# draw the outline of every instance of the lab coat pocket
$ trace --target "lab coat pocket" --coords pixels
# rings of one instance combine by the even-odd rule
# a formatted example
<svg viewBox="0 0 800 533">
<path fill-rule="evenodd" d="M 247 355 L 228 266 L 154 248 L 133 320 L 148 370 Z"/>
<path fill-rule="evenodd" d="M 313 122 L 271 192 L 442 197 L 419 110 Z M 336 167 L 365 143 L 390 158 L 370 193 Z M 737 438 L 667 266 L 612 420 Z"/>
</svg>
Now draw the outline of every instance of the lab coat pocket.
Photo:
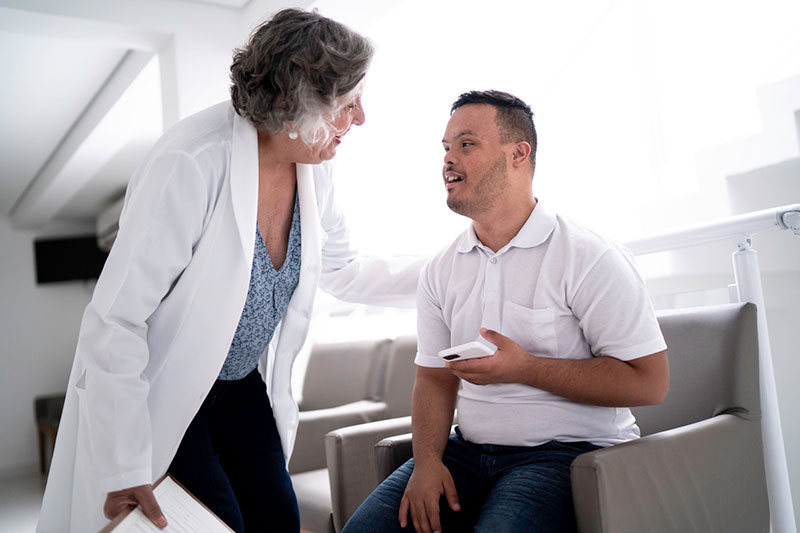
<svg viewBox="0 0 800 533">
<path fill-rule="evenodd" d="M 87 415 L 87 407 L 86 403 L 88 400 L 86 386 L 86 370 L 84 369 L 81 373 L 73 386 L 77 399 L 77 408 L 79 420 L 79 432 L 82 430 L 91 433 L 90 421 Z"/>
<path fill-rule="evenodd" d="M 86 370 L 83 370 L 77 380 L 74 386 L 79 396 L 86 393 L 85 392 Z"/>
<path fill-rule="evenodd" d="M 529 354 L 554 357 L 558 356 L 558 345 L 555 327 L 555 311 L 551 308 L 529 308 L 506 300 L 503 305 L 503 324 L 501 333 L 516 342 Z"/>
</svg>

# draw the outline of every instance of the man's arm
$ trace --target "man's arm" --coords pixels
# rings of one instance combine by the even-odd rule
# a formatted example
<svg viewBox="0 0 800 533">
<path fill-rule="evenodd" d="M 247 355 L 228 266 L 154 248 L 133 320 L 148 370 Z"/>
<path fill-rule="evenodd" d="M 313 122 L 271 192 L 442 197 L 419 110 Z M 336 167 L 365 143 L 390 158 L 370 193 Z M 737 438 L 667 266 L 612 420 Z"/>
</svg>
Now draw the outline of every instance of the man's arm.
<svg viewBox="0 0 800 533">
<path fill-rule="evenodd" d="M 439 504 L 442 494 L 446 496 L 451 508 L 455 511 L 459 511 L 458 499 L 452 476 L 442 462 L 442 457 L 448 440 L 456 402 L 459 380 L 447 368 L 431 368 L 418 366 L 412 398 L 412 438 L 414 458 L 414 470 L 409 480 L 399 508 L 399 520 L 402 527 L 406 527 L 409 510 L 415 529 L 419 532 L 427 533 L 441 531 L 439 519 Z"/>
<path fill-rule="evenodd" d="M 669 385 L 669 370 L 666 350 L 631 360 L 626 361 L 603 355 L 587 359 L 578 360 L 543 357 L 527 353 L 514 341 L 494 331 L 481 329 L 482 335 L 498 347 L 497 352 L 489 357 L 446 364 L 455 376 L 478 385 L 494 383 L 524 383 L 577 402 L 608 407 L 627 407 L 661 403 L 666 396 Z"/>
</svg>

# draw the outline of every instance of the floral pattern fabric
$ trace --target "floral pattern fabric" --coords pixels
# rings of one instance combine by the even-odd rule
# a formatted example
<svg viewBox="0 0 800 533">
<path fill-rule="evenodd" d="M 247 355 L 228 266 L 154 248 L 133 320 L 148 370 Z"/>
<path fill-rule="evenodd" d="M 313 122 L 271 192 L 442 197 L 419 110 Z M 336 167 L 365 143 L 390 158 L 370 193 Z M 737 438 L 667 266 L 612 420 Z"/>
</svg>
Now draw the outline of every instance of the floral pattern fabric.
<svg viewBox="0 0 800 533">
<path fill-rule="evenodd" d="M 301 240 L 299 203 L 296 196 L 285 262 L 280 269 L 275 270 L 257 223 L 256 227 L 255 249 L 247 298 L 237 329 L 226 359 L 218 377 L 221 380 L 237 380 L 243 378 L 257 367 L 259 359 L 271 340 L 277 325 L 284 316 L 292 295 L 299 281 L 301 260 Z"/>
</svg>

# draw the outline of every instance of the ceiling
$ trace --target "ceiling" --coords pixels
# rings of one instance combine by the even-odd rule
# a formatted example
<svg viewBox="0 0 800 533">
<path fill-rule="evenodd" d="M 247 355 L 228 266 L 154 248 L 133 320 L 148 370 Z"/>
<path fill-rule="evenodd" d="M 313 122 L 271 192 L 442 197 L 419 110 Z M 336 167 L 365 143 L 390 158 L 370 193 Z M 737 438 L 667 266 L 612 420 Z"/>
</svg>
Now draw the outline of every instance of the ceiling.
<svg viewBox="0 0 800 533">
<path fill-rule="evenodd" d="M 10 217 L 12 226 L 19 229 L 52 230 L 65 224 L 90 227 L 99 212 L 122 195 L 129 178 L 148 149 L 164 129 L 158 44 L 165 41 L 151 38 L 170 26 L 153 16 L 153 31 L 143 31 L 141 22 L 126 28 L 123 16 L 104 11 L 115 6 L 135 9 L 137 2 L 126 0 L 100 1 L 88 0 L 67 4 L 54 0 L 0 0 L 0 172 L 0 217 Z M 244 11 L 251 0 L 147 0 L 139 4 L 155 12 L 163 5 L 166 18 L 178 19 L 187 14 Z"/>
<path fill-rule="evenodd" d="M 89 44 L 67 39 L 0 31 L 0 83 L 3 89 L 0 103 L 0 170 L 0 215 L 8 215 L 20 197 L 51 156 L 126 53 L 122 48 Z"/>
</svg>

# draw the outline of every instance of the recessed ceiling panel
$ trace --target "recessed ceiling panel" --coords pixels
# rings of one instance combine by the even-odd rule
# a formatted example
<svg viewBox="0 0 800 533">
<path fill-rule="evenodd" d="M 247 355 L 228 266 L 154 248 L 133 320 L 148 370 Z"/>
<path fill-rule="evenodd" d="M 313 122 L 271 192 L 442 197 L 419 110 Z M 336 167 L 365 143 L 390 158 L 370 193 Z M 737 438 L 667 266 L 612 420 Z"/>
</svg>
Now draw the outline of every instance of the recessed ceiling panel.
<svg viewBox="0 0 800 533">
<path fill-rule="evenodd" d="M 125 53 L 124 49 L 73 40 L 0 32 L 0 130 L 0 215 L 7 215 L 19 197 L 117 65 Z"/>
</svg>

